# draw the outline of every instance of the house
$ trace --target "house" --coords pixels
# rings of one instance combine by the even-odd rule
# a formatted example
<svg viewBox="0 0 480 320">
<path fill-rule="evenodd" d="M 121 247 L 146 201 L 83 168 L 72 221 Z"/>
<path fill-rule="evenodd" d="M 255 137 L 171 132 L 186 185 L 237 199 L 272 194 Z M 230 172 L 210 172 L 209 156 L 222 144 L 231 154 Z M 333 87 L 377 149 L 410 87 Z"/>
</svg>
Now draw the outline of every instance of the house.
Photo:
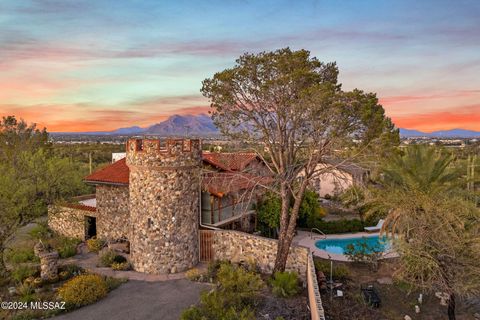
<svg viewBox="0 0 480 320">
<path fill-rule="evenodd" d="M 316 170 L 320 173 L 311 180 L 311 188 L 316 191 L 321 198 L 330 198 L 328 197 L 339 195 L 347 189 L 353 186 L 362 186 L 369 180 L 369 171 L 354 163 L 338 159 L 327 159 L 318 164 Z"/>
<path fill-rule="evenodd" d="M 130 260 L 136 271 L 151 273 L 176 273 L 190 268 L 198 263 L 198 236 L 200 227 L 220 227 L 226 229 L 252 230 L 255 222 L 252 205 L 258 198 L 263 186 L 271 182 L 264 164 L 254 153 L 203 153 L 200 140 L 176 139 L 159 140 L 155 139 L 129 139 L 126 146 L 126 153 L 124 158 L 116 156 L 116 161 L 106 167 L 91 174 L 85 178 L 85 182 L 96 186 L 95 198 L 83 199 L 77 203 L 51 207 L 49 211 L 49 226 L 60 234 L 83 239 L 98 237 L 112 241 L 122 239 L 128 240 L 130 244 Z"/>
</svg>

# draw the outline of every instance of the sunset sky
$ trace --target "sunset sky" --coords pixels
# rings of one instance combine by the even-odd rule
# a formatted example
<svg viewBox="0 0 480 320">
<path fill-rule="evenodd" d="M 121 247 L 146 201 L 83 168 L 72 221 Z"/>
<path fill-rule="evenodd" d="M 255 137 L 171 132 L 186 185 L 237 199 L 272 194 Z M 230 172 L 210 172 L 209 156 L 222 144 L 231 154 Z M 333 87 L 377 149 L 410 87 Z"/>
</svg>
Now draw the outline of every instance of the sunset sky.
<svg viewBox="0 0 480 320">
<path fill-rule="evenodd" d="M 136 125 L 147 126 L 160 121 L 173 114 L 198 114 L 208 111 L 208 103 L 199 92 L 202 80 L 232 65 L 241 53 L 276 49 L 288 46 L 294 49 L 306 48 L 322 61 L 336 61 L 340 69 L 340 81 L 346 91 L 355 88 L 376 92 L 387 113 L 398 127 L 428 131 L 461 128 L 480 131 L 480 1 L 440 0 L 416 1 L 240 1 L 159 1 L 45 0 L 41 1 L 1 0 L 0 5 L 0 116 L 14 115 L 47 127 L 49 131 L 101 131 Z"/>
</svg>

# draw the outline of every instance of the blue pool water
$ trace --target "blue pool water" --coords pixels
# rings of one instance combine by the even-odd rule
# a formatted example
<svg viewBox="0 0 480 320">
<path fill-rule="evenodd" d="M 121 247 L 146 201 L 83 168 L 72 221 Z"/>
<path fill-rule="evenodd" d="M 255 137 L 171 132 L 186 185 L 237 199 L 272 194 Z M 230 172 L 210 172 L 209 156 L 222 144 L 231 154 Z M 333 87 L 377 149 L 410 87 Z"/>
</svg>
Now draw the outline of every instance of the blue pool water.
<svg viewBox="0 0 480 320">
<path fill-rule="evenodd" d="M 348 245 L 353 244 L 357 249 L 360 243 L 366 242 L 369 248 L 374 248 L 373 252 L 374 251 L 380 251 L 384 252 L 390 249 L 391 245 L 390 241 L 384 236 L 380 238 L 377 234 L 377 236 L 362 237 L 358 237 L 339 239 L 330 239 L 320 240 L 315 243 L 315 246 L 320 249 L 324 250 L 330 253 L 339 254 L 343 254 L 346 250 Z"/>
</svg>

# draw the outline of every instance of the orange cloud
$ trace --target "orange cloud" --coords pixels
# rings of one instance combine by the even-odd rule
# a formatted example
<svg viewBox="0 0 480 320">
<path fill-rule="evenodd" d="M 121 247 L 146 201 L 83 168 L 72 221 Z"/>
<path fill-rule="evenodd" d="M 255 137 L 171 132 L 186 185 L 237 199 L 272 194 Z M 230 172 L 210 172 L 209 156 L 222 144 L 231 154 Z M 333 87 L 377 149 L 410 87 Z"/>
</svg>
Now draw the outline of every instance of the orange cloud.
<svg viewBox="0 0 480 320">
<path fill-rule="evenodd" d="M 413 114 L 402 116 L 392 116 L 392 119 L 396 126 L 409 129 L 415 129 L 429 132 L 439 130 L 445 130 L 459 128 L 480 131 L 480 104 L 472 105 L 454 108 L 450 109 L 455 111 L 443 111 L 418 114 Z"/>
</svg>

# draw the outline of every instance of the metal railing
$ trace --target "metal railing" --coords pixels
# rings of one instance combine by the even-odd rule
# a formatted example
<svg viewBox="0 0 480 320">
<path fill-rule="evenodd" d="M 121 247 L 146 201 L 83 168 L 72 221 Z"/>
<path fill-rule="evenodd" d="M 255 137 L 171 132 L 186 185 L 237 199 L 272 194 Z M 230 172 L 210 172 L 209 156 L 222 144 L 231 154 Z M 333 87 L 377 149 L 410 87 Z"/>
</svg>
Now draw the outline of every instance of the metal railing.
<svg viewBox="0 0 480 320">
<path fill-rule="evenodd" d="M 327 237 L 325 233 L 324 233 L 320 230 L 316 228 L 312 228 L 310 232 L 310 237 L 311 239 L 315 238 L 313 236 L 313 232 L 315 231 L 323 236 L 323 239 L 327 239 Z"/>
</svg>

